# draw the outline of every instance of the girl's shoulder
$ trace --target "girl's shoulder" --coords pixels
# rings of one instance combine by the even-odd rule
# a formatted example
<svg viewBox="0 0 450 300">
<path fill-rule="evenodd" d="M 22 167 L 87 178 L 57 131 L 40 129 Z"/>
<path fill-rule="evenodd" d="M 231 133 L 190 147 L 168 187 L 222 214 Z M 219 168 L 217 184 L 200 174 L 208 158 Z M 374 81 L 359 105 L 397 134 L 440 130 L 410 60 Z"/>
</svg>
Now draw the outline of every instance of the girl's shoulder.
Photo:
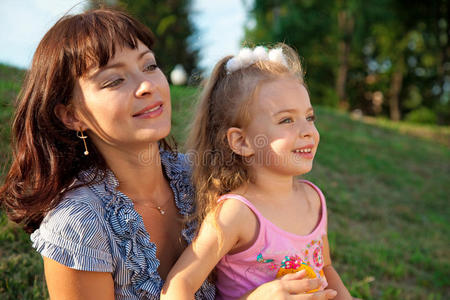
<svg viewBox="0 0 450 300">
<path fill-rule="evenodd" d="M 325 197 L 321 190 L 313 183 L 307 180 L 300 179 L 295 182 L 298 193 L 299 191 L 299 196 L 305 196 L 308 201 L 314 210 L 315 207 L 319 212 L 320 210 L 321 220 L 323 219 L 323 222 L 319 222 L 324 224 L 324 228 L 326 228 L 327 220 L 327 215 L 328 215 L 326 202 Z"/>
<path fill-rule="evenodd" d="M 326 200 L 324 195 L 320 189 L 313 183 L 307 180 L 301 179 L 295 181 L 296 189 L 300 197 L 305 197 L 312 207 L 316 207 L 321 210 L 323 210 L 326 218 L 327 211 L 326 204 Z"/>
<path fill-rule="evenodd" d="M 313 198 L 319 201 L 325 201 L 325 197 L 320 188 L 310 181 L 302 179 L 299 179 L 295 181 L 295 186 L 299 192 L 304 193 L 309 197 Z"/>
</svg>

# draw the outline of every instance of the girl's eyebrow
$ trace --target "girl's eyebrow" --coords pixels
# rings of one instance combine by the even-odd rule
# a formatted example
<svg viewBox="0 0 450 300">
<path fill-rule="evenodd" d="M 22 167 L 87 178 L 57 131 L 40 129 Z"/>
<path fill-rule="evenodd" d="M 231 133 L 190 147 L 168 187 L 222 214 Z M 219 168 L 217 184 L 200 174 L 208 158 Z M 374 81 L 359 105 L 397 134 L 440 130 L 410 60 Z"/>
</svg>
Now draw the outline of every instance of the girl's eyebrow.
<svg viewBox="0 0 450 300">
<path fill-rule="evenodd" d="M 297 109 L 284 109 L 282 110 L 277 112 L 272 115 L 275 116 L 276 116 L 283 113 L 294 113 L 298 111 Z M 306 112 L 307 113 L 311 112 L 312 110 L 313 112 L 313 108 L 311 107 L 309 107 Z"/>
<path fill-rule="evenodd" d="M 110 69 L 119 68 L 124 66 L 124 63 L 120 62 L 115 63 L 110 65 L 107 65 L 97 70 L 91 75 L 87 78 L 92 79 L 93 79 L 99 75 L 101 73 L 106 70 Z M 142 51 L 138 56 L 138 60 L 139 60 L 144 56 L 149 53 L 153 54 L 154 53 L 150 50 L 149 49 Z"/>
</svg>

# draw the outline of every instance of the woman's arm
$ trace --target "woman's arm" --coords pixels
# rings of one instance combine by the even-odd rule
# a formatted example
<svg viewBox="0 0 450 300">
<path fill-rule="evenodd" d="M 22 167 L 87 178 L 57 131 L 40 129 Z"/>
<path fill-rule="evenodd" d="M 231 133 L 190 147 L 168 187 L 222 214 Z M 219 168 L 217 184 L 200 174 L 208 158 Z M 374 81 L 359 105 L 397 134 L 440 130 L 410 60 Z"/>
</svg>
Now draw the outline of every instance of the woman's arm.
<svg viewBox="0 0 450 300">
<path fill-rule="evenodd" d="M 323 270 L 328 283 L 328 287 L 337 291 L 337 296 L 334 298 L 337 300 L 349 300 L 353 299 L 342 281 L 340 277 L 332 265 L 330 255 L 328 239 L 326 235 L 323 238 L 323 245 L 324 265 Z"/>
<path fill-rule="evenodd" d="M 99 272 L 79 271 L 65 266 L 49 258 L 43 257 L 44 261 L 45 276 L 49 293 L 51 299 L 74 300 L 114 300 L 114 285 L 111 273 Z"/>
</svg>

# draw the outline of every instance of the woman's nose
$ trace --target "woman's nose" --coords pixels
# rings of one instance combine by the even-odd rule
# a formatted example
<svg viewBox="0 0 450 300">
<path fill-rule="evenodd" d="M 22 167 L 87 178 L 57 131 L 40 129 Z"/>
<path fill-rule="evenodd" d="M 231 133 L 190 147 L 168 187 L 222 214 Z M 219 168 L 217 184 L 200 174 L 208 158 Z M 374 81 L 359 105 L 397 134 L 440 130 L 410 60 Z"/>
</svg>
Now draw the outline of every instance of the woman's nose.
<svg viewBox="0 0 450 300">
<path fill-rule="evenodd" d="M 139 80 L 139 84 L 137 89 L 136 92 L 136 97 L 141 98 L 152 94 L 154 90 L 155 87 L 153 82 L 147 78 L 141 78 L 143 79 Z"/>
</svg>

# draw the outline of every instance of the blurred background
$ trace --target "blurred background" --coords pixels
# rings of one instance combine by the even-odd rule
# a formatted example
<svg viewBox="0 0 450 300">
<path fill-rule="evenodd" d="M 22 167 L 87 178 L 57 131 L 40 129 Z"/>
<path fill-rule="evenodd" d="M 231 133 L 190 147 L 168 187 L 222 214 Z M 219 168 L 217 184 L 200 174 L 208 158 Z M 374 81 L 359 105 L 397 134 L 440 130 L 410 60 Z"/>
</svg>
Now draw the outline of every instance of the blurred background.
<svg viewBox="0 0 450 300">
<path fill-rule="evenodd" d="M 170 81 L 173 105 L 173 134 L 182 149 L 186 134 L 185 128 L 192 118 L 192 110 L 202 82 L 222 56 L 238 53 L 240 46 L 268 45 L 283 42 L 296 49 L 302 59 L 312 102 L 318 114 L 317 126 L 321 135 L 321 142 L 313 171 L 306 177 L 320 186 L 326 195 L 329 211 L 329 237 L 334 264 L 353 296 L 368 299 L 450 299 L 450 210 L 450 85 L 449 2 L 444 0 L 425 1 L 407 0 L 137 0 L 82 1 L 61 0 L 0 0 L 0 154 L 2 179 L 10 162 L 10 124 L 14 109 L 14 102 L 38 42 L 49 28 L 62 16 L 102 5 L 124 9 L 150 27 L 157 37 L 155 51 L 158 62 Z M 17 225 L 9 223 L 0 210 L 0 299 L 47 299 L 41 258 L 30 246 L 29 238 Z"/>
</svg>

